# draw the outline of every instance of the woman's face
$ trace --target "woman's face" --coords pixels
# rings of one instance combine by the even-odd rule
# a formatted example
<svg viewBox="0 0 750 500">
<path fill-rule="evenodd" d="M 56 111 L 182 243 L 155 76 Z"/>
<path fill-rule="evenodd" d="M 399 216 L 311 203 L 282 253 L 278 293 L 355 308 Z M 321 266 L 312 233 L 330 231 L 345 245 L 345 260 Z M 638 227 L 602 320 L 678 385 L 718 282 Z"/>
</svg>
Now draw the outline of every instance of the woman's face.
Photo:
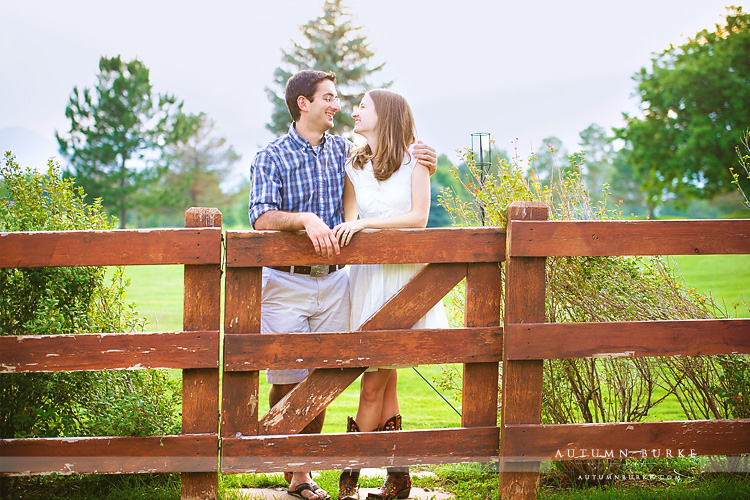
<svg viewBox="0 0 750 500">
<path fill-rule="evenodd" d="M 360 134 L 360 135 L 374 132 L 377 124 L 377 114 L 375 110 L 375 106 L 373 101 L 369 94 L 365 94 L 358 108 L 352 114 L 355 122 L 354 127 L 354 132 Z"/>
</svg>

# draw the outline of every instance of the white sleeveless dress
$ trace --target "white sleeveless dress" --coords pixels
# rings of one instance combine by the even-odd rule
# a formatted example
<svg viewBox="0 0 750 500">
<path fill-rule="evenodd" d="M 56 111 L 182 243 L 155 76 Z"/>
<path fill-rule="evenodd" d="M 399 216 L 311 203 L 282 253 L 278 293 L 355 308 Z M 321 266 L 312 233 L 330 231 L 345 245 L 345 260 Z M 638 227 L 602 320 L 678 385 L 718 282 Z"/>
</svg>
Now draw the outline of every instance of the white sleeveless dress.
<svg viewBox="0 0 750 500">
<path fill-rule="evenodd" d="M 411 210 L 411 181 L 416 159 L 406 156 L 404 164 L 385 181 L 378 181 L 374 176 L 371 163 L 366 164 L 364 169 L 354 169 L 350 161 L 346 163 L 346 172 L 355 189 L 359 218 L 382 218 L 406 213 Z M 390 264 L 352 265 L 350 271 L 350 288 L 351 308 L 350 323 L 351 329 L 355 330 L 369 318 L 389 299 L 426 265 L 415 262 L 415 264 Z M 442 301 L 440 301 L 411 328 L 417 329 L 432 328 L 450 328 Z"/>
</svg>

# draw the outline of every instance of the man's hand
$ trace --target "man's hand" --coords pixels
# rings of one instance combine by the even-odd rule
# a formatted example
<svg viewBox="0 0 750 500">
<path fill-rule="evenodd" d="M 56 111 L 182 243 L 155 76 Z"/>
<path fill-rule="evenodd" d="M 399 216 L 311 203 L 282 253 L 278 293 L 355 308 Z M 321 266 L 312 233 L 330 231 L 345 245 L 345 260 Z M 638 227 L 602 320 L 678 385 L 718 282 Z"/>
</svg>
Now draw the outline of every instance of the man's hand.
<svg viewBox="0 0 750 500">
<path fill-rule="evenodd" d="M 412 148 L 412 153 L 416 158 L 418 163 L 428 168 L 431 176 L 436 172 L 437 164 L 437 157 L 435 149 L 425 144 L 421 141 L 417 141 Z"/>
<path fill-rule="evenodd" d="M 317 215 L 310 213 L 306 213 L 304 219 L 303 223 L 308 236 L 311 240 L 317 254 L 326 258 L 331 258 L 335 255 L 340 255 L 340 249 L 339 244 L 333 232 Z"/>
</svg>

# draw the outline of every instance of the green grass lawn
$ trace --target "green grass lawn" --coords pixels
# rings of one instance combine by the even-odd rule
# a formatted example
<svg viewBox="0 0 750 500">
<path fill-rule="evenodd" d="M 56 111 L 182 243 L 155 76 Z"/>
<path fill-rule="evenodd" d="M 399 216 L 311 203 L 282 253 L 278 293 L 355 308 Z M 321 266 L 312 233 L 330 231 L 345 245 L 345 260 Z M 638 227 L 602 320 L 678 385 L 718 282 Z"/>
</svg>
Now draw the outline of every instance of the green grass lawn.
<svg viewBox="0 0 750 500">
<path fill-rule="evenodd" d="M 750 318 L 748 307 L 750 303 L 750 255 L 686 255 L 673 257 L 677 265 L 677 269 L 682 275 L 689 286 L 694 287 L 700 292 L 712 296 L 714 300 L 727 310 L 729 317 L 739 317 Z"/>
</svg>

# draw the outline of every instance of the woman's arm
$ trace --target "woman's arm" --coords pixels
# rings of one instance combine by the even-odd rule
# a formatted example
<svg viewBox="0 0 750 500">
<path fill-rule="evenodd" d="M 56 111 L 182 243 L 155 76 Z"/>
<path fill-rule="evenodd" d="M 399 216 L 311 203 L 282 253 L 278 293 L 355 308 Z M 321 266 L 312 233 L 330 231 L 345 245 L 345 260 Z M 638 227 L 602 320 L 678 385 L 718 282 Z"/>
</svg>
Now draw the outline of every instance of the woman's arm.
<svg viewBox="0 0 750 500">
<path fill-rule="evenodd" d="M 342 245 L 347 245 L 350 241 L 353 234 L 366 228 L 422 228 L 426 226 L 429 215 L 430 203 L 430 176 L 428 168 L 417 164 L 414 168 L 412 174 L 411 188 L 412 208 L 409 212 L 394 216 L 382 218 L 371 218 L 352 220 L 347 218 L 347 222 L 337 225 L 334 229 L 334 233 Z"/>
<path fill-rule="evenodd" d="M 347 174 L 345 177 L 345 184 L 343 192 L 343 197 L 344 221 L 347 222 L 355 220 L 358 218 L 358 210 L 355 191 L 353 184 Z"/>
</svg>

